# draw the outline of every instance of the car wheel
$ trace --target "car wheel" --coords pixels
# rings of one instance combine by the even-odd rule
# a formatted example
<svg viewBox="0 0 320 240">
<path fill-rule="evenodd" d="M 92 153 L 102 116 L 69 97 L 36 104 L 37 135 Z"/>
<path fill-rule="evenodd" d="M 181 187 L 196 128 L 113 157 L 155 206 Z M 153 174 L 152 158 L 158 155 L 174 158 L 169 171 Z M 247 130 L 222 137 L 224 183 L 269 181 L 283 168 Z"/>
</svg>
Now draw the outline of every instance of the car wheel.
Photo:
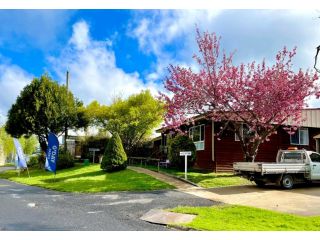
<svg viewBox="0 0 320 240">
<path fill-rule="evenodd" d="M 284 175 L 282 178 L 281 182 L 281 186 L 285 189 L 292 189 L 294 184 L 294 182 L 292 176 L 288 175 Z"/>
</svg>

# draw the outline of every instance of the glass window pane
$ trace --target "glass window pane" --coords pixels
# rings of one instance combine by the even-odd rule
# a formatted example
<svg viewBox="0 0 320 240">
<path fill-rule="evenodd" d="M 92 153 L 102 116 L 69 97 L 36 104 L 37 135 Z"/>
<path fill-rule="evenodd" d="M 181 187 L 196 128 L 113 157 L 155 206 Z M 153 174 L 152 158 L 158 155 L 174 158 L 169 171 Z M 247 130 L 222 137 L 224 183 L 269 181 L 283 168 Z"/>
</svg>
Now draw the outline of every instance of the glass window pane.
<svg viewBox="0 0 320 240">
<path fill-rule="evenodd" d="M 204 133 L 205 129 L 204 131 L 204 125 L 201 125 L 201 132 L 200 137 L 200 141 L 204 141 L 204 137 L 205 131 Z"/>
<path fill-rule="evenodd" d="M 296 134 L 290 135 L 291 137 L 290 136 L 291 142 L 291 144 L 299 144 L 299 130 L 298 130 L 294 133 Z"/>
<path fill-rule="evenodd" d="M 193 141 L 195 142 L 200 141 L 200 126 L 197 126 L 193 128 Z"/>
<path fill-rule="evenodd" d="M 283 157 L 285 161 L 290 160 L 295 160 L 299 161 L 299 160 L 303 159 L 303 157 L 301 153 L 299 152 L 286 152 Z"/>
<path fill-rule="evenodd" d="M 310 156 L 312 162 L 320 162 L 320 155 L 315 153 L 312 153 Z"/>
<path fill-rule="evenodd" d="M 199 142 L 199 150 L 204 150 L 204 142 L 202 141 L 203 142 Z"/>
<path fill-rule="evenodd" d="M 189 131 L 189 138 L 192 139 L 193 139 L 192 133 L 192 129 L 194 128 L 190 128 Z"/>
<path fill-rule="evenodd" d="M 196 150 L 204 150 L 204 142 L 202 141 L 198 142 L 194 142 L 195 146 L 196 146 Z"/>
<path fill-rule="evenodd" d="M 306 129 L 301 129 L 300 132 L 300 144 L 303 145 L 308 145 L 308 130 Z"/>
</svg>

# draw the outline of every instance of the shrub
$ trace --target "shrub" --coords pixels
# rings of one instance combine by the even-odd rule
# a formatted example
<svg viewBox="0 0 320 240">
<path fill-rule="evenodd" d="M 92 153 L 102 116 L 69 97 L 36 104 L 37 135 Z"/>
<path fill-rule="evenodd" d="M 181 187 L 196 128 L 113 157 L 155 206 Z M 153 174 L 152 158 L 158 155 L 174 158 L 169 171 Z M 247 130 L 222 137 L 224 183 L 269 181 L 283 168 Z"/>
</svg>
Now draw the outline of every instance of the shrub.
<svg viewBox="0 0 320 240">
<path fill-rule="evenodd" d="M 74 161 L 73 157 L 69 151 L 59 150 L 59 152 L 57 164 L 57 170 L 65 169 L 66 168 L 70 168 L 74 166 Z"/>
<path fill-rule="evenodd" d="M 173 166 L 178 168 L 182 170 L 184 169 L 185 161 L 185 157 L 184 156 L 180 156 L 180 151 L 191 151 L 192 155 L 187 157 L 187 164 L 188 168 L 193 166 L 195 162 L 196 158 L 196 148 L 193 142 L 188 136 L 184 135 L 177 135 L 177 136 L 170 140 L 168 144 L 168 157 L 172 165 Z"/>
<path fill-rule="evenodd" d="M 40 155 L 37 154 L 35 155 L 30 156 L 30 157 L 27 163 L 27 166 L 31 168 L 38 167 L 39 167 L 39 161 Z"/>
<path fill-rule="evenodd" d="M 108 143 L 109 139 L 109 137 L 103 136 L 90 136 L 83 138 L 81 141 L 81 158 L 84 159 L 92 159 L 93 155 L 92 156 L 92 152 L 89 151 L 89 148 L 97 148 L 101 150 L 97 152 L 95 154 L 95 162 L 98 162 L 99 158 L 99 155 L 102 155 L 105 151 L 105 149 Z"/>
<path fill-rule="evenodd" d="M 112 137 L 109 141 L 106 148 L 101 164 L 101 169 L 105 170 L 106 171 L 113 171 L 122 170 L 126 168 L 127 164 L 127 156 L 125 152 L 123 147 L 122 142 L 118 134 L 119 133 L 114 133 Z"/>
</svg>

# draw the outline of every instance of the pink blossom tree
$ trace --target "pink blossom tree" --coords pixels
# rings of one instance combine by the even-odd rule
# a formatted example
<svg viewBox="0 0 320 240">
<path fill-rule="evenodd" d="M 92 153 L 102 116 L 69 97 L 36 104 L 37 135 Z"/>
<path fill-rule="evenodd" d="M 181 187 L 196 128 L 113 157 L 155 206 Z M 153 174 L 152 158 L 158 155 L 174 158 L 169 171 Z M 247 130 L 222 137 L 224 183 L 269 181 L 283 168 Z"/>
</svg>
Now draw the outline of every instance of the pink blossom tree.
<svg viewBox="0 0 320 240">
<path fill-rule="evenodd" d="M 220 38 L 205 31 L 202 35 L 197 28 L 197 41 L 199 53 L 193 57 L 197 63 L 198 69 L 194 70 L 178 66 L 169 65 L 169 73 L 164 83 L 165 88 L 174 96 L 170 97 L 164 93 L 160 93 L 167 106 L 167 112 L 165 118 L 165 125 L 170 128 L 178 129 L 181 125 L 193 123 L 191 116 L 201 114 L 207 118 L 223 123 L 217 138 L 226 130 L 234 131 L 239 138 L 245 161 L 254 161 L 261 143 L 268 141 L 271 134 L 276 134 L 276 130 L 290 119 L 291 125 L 283 128 L 292 135 L 303 119 L 301 115 L 302 108 L 306 106 L 305 99 L 317 93 L 319 88 L 317 81 L 318 77 L 311 70 L 294 72 L 292 68 L 292 60 L 296 53 L 296 48 L 290 51 L 285 48 L 276 55 L 275 62 L 269 67 L 264 60 L 258 64 L 254 62 L 247 64 L 234 65 L 232 61 L 234 53 L 228 54 L 220 51 Z"/>
</svg>

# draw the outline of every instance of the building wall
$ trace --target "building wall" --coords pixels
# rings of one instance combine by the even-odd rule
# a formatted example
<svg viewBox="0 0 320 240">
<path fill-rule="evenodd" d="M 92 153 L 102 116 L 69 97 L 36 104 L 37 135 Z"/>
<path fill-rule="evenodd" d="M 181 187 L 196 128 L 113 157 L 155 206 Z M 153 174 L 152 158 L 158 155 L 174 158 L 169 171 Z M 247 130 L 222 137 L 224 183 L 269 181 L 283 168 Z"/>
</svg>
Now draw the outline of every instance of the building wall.
<svg viewBox="0 0 320 240">
<path fill-rule="evenodd" d="M 269 142 L 265 142 L 260 145 L 257 156 L 255 161 L 260 162 L 274 162 L 276 158 L 279 149 L 286 149 L 290 146 L 295 146 L 301 149 L 303 148 L 309 150 L 316 151 L 316 141 L 312 138 L 316 135 L 320 133 L 320 129 L 314 128 L 309 128 L 309 145 L 294 145 L 290 144 L 290 135 L 281 128 L 279 128 L 278 133 L 271 136 Z M 228 132 L 222 136 L 220 142 L 215 136 L 215 149 L 216 169 L 217 171 L 232 170 L 232 166 L 233 162 L 243 161 L 243 154 L 241 149 L 240 142 L 234 140 L 234 132 Z M 219 125 L 216 123 L 215 129 L 218 129 Z"/>
<path fill-rule="evenodd" d="M 211 121 L 204 121 L 202 120 L 194 125 L 205 124 L 205 149 L 197 151 L 196 155 L 197 159 L 194 167 L 214 171 L 231 171 L 233 163 L 244 160 L 242 150 L 239 141 L 235 141 L 234 133 L 230 131 L 226 131 L 220 138 L 222 140 L 218 140 L 216 136 L 214 138 L 214 153 L 212 153 L 212 125 Z M 290 143 L 290 135 L 280 127 L 277 134 L 272 135 L 269 142 L 265 142 L 260 145 L 256 159 L 257 162 L 271 162 L 275 161 L 277 153 L 279 149 L 286 149 L 290 146 L 295 146 Z M 309 128 L 309 146 L 297 145 L 298 149 L 304 148 L 304 149 L 316 151 L 316 142 L 313 138 L 315 135 L 320 134 L 320 128 Z M 214 123 L 214 132 L 217 133 L 220 129 L 222 123 Z M 215 161 L 212 160 L 214 157 Z"/>
<path fill-rule="evenodd" d="M 208 169 L 213 170 L 214 168 L 214 163 L 212 160 L 212 126 L 211 122 L 207 122 L 206 121 L 205 126 L 204 144 L 205 144 L 204 150 L 200 150 L 196 152 L 196 156 L 197 160 L 195 166 L 195 168 Z"/>
</svg>

